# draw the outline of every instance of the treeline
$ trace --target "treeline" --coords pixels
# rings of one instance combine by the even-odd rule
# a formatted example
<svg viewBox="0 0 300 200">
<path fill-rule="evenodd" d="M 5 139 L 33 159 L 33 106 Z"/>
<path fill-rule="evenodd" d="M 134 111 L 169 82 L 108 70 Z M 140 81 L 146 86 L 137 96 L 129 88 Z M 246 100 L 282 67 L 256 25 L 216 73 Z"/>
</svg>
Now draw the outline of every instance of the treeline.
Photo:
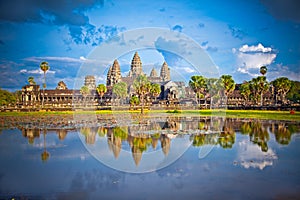
<svg viewBox="0 0 300 200">
<path fill-rule="evenodd" d="M 255 105 L 263 105 L 263 95 L 269 92 L 274 98 L 275 104 L 279 104 L 283 105 L 288 103 L 287 100 L 288 100 L 292 103 L 300 103 L 300 82 L 290 80 L 286 77 L 280 77 L 270 82 L 268 82 L 265 75 L 267 73 L 267 69 L 264 65 L 260 69 L 261 76 L 253 78 L 249 81 L 245 81 L 237 86 L 231 75 L 223 75 L 219 78 L 207 78 L 203 76 L 198 75 L 192 76 L 189 82 L 190 86 L 196 94 L 196 98 L 200 98 L 205 99 L 209 97 L 219 98 L 223 95 L 227 96 L 234 92 L 234 90 L 239 90 L 240 93 L 244 100 L 245 104 L 247 104 L 251 102 Z"/>
<path fill-rule="evenodd" d="M 18 99 L 19 101 L 21 97 L 21 91 L 11 92 L 10 92 L 6 90 L 4 90 L 0 88 L 0 106 L 12 106 L 16 104 Z"/>
</svg>

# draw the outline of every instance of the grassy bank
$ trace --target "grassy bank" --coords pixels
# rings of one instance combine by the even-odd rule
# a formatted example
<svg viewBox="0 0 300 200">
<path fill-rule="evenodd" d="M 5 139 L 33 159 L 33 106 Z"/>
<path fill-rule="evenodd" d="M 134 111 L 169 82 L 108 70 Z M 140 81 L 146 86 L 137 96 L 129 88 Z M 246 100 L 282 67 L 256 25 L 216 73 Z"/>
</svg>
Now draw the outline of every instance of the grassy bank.
<svg viewBox="0 0 300 200">
<path fill-rule="evenodd" d="M 263 111 L 253 110 L 227 110 L 223 111 L 213 110 L 186 110 L 175 112 L 163 110 L 146 110 L 144 114 L 154 114 L 167 113 L 171 115 L 186 116 L 184 115 L 195 116 L 225 116 L 231 118 L 253 118 L 260 119 L 281 120 L 285 120 L 300 121 L 300 112 L 295 112 L 297 113 L 291 115 L 289 111 L 267 111 L 261 110 Z M 115 114 L 129 113 L 140 113 L 140 111 L 116 111 L 105 110 L 101 111 L 49 111 L 27 112 L 0 112 L 0 116 L 34 116 L 57 115 L 63 115 L 84 114 L 99 114 L 97 115 Z"/>
</svg>

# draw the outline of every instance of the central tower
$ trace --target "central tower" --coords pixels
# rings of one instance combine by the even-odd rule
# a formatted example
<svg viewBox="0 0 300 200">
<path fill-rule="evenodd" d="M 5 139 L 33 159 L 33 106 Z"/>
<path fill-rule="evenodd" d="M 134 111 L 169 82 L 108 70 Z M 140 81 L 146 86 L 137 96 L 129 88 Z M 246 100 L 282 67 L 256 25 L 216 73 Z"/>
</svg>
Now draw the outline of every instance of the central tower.
<svg viewBox="0 0 300 200">
<path fill-rule="evenodd" d="M 132 60 L 131 65 L 131 69 L 128 76 L 131 77 L 136 77 L 140 75 L 143 75 L 144 74 L 142 68 L 142 63 L 140 58 L 137 52 L 135 52 L 135 53 Z"/>
</svg>

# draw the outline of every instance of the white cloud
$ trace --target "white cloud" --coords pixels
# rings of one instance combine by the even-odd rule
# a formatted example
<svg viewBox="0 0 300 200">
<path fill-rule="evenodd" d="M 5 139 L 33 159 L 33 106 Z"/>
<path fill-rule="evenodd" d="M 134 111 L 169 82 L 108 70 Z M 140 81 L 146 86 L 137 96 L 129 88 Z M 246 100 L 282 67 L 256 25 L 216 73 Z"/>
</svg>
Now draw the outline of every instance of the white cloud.
<svg viewBox="0 0 300 200">
<path fill-rule="evenodd" d="M 22 69 L 18 72 L 25 74 L 43 74 L 44 72 L 43 71 L 39 69 L 33 70 Z M 48 69 L 47 74 L 55 74 L 55 71 L 49 70 Z"/>
<path fill-rule="evenodd" d="M 264 47 L 261 43 L 256 46 L 248 46 L 247 44 L 238 49 L 233 48 L 232 51 L 237 57 L 237 63 L 238 67 L 237 71 L 241 73 L 248 74 L 251 76 L 257 76 L 259 73 L 259 68 L 262 66 L 267 66 L 273 63 L 277 55 L 273 51 L 271 47 Z"/>
<path fill-rule="evenodd" d="M 257 46 L 253 45 L 254 46 L 250 46 L 246 44 L 244 45 L 240 48 L 239 49 L 240 52 L 245 52 L 243 53 L 252 52 L 260 52 L 267 53 L 272 51 L 272 48 L 270 47 L 264 47 L 260 42 Z"/>
</svg>

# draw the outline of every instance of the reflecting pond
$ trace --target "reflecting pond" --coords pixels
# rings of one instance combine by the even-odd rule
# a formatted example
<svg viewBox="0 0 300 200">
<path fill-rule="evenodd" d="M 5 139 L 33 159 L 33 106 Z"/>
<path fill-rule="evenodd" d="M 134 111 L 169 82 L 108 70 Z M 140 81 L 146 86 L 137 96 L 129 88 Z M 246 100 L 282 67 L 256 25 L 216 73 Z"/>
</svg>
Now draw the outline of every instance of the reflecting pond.
<svg viewBox="0 0 300 200">
<path fill-rule="evenodd" d="M 245 198 L 253 199 L 262 198 L 300 198 L 300 122 L 247 119 L 237 119 L 222 117 L 181 116 L 172 115 L 146 116 L 135 116 L 128 124 L 128 119 L 121 117 L 116 118 L 110 115 L 98 116 L 92 120 L 85 116 L 75 119 L 70 115 L 58 116 L 28 117 L 8 117 L 0 119 L 1 132 L 0 137 L 0 198 L 59 199 L 108 199 L 139 199 L 168 198 L 179 199 L 186 198 L 190 199 L 211 198 L 215 199 L 224 198 L 238 199 Z"/>
</svg>

